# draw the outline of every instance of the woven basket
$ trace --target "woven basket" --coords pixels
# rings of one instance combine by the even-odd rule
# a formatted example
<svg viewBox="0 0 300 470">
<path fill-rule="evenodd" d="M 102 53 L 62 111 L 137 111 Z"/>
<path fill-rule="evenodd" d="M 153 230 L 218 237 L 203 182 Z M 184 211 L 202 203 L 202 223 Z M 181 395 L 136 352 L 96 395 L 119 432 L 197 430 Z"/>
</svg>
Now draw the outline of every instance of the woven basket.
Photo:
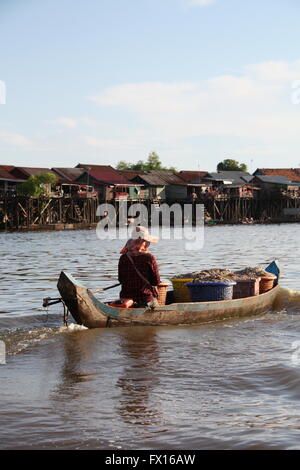
<svg viewBox="0 0 300 470">
<path fill-rule="evenodd" d="M 259 288 L 259 293 L 261 294 L 267 292 L 273 288 L 274 284 L 274 282 L 277 276 L 273 274 L 269 273 L 266 273 L 266 276 L 261 276 Z"/>
<path fill-rule="evenodd" d="M 159 305 L 165 305 L 166 301 L 167 291 L 167 287 L 171 284 L 167 283 L 161 283 L 157 286 L 158 294 L 158 301 Z"/>
<path fill-rule="evenodd" d="M 188 279 L 172 278 L 171 281 L 173 286 L 174 294 L 174 299 L 176 303 L 181 303 L 190 302 L 190 295 L 188 287 L 187 288 L 186 283 L 191 282 L 192 282 L 192 279 Z"/>
<path fill-rule="evenodd" d="M 255 296 L 259 294 L 260 282 L 260 278 L 255 278 L 251 279 L 240 280 L 236 279 L 236 284 L 233 288 L 233 297 L 234 299 Z"/>
<path fill-rule="evenodd" d="M 190 301 L 193 302 L 222 301 L 220 300 L 231 300 L 233 296 L 233 287 L 236 283 L 235 281 L 227 282 L 210 282 L 202 283 L 197 281 L 186 283 L 190 293 Z"/>
</svg>

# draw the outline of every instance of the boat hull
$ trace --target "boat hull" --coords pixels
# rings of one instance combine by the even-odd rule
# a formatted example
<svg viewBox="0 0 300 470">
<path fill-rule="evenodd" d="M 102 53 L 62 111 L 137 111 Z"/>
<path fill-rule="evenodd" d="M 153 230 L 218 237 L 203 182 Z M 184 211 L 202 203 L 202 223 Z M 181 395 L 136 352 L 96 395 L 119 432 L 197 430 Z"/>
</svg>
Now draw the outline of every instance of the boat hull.
<svg viewBox="0 0 300 470">
<path fill-rule="evenodd" d="M 200 302 L 176 303 L 158 307 L 154 309 L 146 308 L 132 308 L 128 309 L 112 307 L 96 298 L 90 290 L 79 283 L 69 274 L 62 272 L 58 282 L 58 289 L 62 298 L 76 322 L 89 328 L 95 328 L 118 325 L 168 325 L 191 324 L 198 324 L 206 322 L 218 321 L 231 318 L 256 315 L 266 313 L 272 309 L 280 288 L 278 285 L 271 290 L 263 294 L 251 297 L 222 301 Z"/>
</svg>

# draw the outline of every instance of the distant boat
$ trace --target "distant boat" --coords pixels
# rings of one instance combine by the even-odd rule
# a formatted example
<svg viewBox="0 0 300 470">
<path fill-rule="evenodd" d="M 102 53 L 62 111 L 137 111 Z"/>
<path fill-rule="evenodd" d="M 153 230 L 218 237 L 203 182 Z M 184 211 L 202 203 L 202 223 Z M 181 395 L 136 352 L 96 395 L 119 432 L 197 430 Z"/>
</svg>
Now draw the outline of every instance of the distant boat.
<svg viewBox="0 0 300 470">
<path fill-rule="evenodd" d="M 94 328 L 105 327 L 109 324 L 114 325 L 166 325 L 197 324 L 228 319 L 232 318 L 262 314 L 271 310 L 280 288 L 278 284 L 279 270 L 277 265 L 275 261 L 265 269 L 278 277 L 276 285 L 268 292 L 255 296 L 230 300 L 203 302 L 169 303 L 152 309 L 148 307 L 144 308 L 121 308 L 109 305 L 109 303 L 100 301 L 88 288 L 82 285 L 69 274 L 63 271 L 60 275 L 57 286 L 63 301 L 77 323 L 88 328 Z"/>
</svg>

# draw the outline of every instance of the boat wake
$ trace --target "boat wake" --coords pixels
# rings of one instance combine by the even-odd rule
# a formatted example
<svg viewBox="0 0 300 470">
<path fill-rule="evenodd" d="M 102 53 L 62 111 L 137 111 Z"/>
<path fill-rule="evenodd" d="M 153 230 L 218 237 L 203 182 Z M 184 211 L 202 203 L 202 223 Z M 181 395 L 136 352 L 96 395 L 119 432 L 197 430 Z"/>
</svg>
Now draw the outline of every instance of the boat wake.
<svg viewBox="0 0 300 470">
<path fill-rule="evenodd" d="M 300 291 L 290 289 L 281 287 L 276 298 L 273 306 L 274 310 L 278 311 L 282 311 L 284 310 L 293 313 L 300 313 Z"/>
<path fill-rule="evenodd" d="M 0 332 L 0 337 L 1 341 L 4 341 L 6 347 L 6 351 L 8 355 L 13 355 L 18 354 L 26 350 L 30 347 L 44 340 L 52 337 L 57 334 L 56 329 L 52 328 L 36 328 L 32 329 L 12 328 Z"/>
<path fill-rule="evenodd" d="M 44 340 L 50 339 L 58 335 L 71 333 L 88 329 L 86 327 L 73 323 L 67 324 L 69 326 L 61 325 L 61 317 L 56 315 L 46 320 L 36 315 L 34 316 L 7 318 L 2 320 L 0 324 L 0 340 L 5 343 L 6 351 L 8 355 L 13 355 L 21 353 Z M 26 327 L 23 326 L 26 321 Z"/>
<path fill-rule="evenodd" d="M 87 330 L 88 328 L 82 325 L 77 324 L 73 323 L 70 324 L 66 326 L 64 325 L 59 328 L 59 332 L 62 333 L 78 331 Z"/>
</svg>

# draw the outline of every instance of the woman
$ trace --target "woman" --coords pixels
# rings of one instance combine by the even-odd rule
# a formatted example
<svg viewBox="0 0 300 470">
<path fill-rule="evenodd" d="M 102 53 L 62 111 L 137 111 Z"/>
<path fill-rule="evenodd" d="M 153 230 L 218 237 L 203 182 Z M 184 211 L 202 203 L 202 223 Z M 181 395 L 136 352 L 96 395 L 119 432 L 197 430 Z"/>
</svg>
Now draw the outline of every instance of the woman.
<svg viewBox="0 0 300 470">
<path fill-rule="evenodd" d="M 133 232 L 132 237 L 121 251 L 122 255 L 119 260 L 118 271 L 118 277 L 122 287 L 120 294 L 120 299 L 132 299 L 135 307 L 143 307 L 154 303 L 158 296 L 156 286 L 160 285 L 160 277 L 156 259 L 148 250 L 151 242 L 154 243 L 159 239 L 151 236 L 145 227 L 137 226 Z"/>
</svg>

